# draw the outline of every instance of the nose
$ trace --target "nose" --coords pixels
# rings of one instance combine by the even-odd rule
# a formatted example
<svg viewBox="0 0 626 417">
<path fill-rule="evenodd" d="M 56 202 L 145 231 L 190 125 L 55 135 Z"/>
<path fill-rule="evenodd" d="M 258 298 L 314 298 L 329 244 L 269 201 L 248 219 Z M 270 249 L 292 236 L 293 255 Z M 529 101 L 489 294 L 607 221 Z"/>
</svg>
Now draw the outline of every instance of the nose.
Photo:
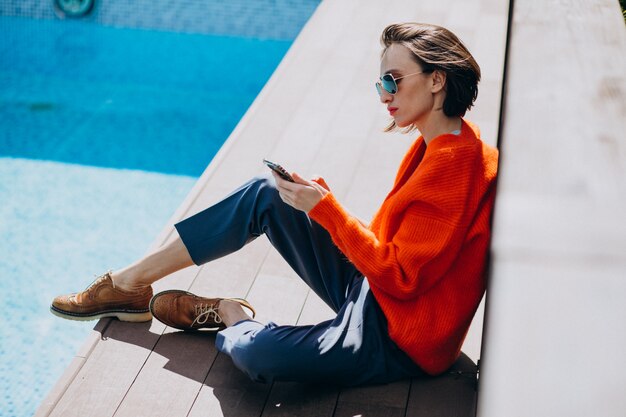
<svg viewBox="0 0 626 417">
<path fill-rule="evenodd" d="M 391 102 L 393 95 L 389 93 L 384 89 L 382 89 L 381 87 L 379 97 L 381 103 L 384 104 Z"/>
</svg>

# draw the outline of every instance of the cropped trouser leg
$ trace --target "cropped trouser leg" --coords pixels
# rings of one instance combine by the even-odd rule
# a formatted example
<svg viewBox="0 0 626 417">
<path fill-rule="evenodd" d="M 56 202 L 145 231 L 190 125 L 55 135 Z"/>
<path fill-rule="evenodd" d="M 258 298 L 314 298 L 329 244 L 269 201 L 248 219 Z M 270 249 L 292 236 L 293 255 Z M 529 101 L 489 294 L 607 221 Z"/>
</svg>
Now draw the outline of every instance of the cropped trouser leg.
<svg viewBox="0 0 626 417">
<path fill-rule="evenodd" d="M 257 381 L 287 380 L 298 381 L 321 381 L 346 385 L 385 382 L 422 373 L 419 369 L 389 338 L 385 319 L 369 289 L 367 281 L 334 245 L 328 233 L 304 213 L 294 209 L 280 200 L 273 178 L 268 176 L 253 179 L 213 206 L 177 224 L 176 228 L 192 259 L 198 265 L 205 263 L 235 251 L 262 234 L 266 235 L 272 244 L 297 273 L 337 314 L 337 318 L 312 326 L 278 326 L 273 323 L 265 325 L 249 320 L 241 322 L 222 331 L 217 336 L 216 343 L 219 350 L 231 356 L 236 366 Z"/>
</svg>

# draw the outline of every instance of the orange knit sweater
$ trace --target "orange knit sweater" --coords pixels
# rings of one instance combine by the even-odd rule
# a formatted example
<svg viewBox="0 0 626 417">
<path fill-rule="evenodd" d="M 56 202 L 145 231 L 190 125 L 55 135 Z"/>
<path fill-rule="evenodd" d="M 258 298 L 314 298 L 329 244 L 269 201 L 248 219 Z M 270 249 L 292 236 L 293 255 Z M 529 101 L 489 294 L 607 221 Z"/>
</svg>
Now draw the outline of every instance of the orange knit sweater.
<svg viewBox="0 0 626 417">
<path fill-rule="evenodd" d="M 371 290 L 387 319 L 390 338 L 427 373 L 434 375 L 444 372 L 457 359 L 469 326 L 485 290 L 484 268 L 490 237 L 490 219 L 494 201 L 498 151 L 482 142 L 477 128 L 464 120 L 460 135 L 446 134 L 436 137 L 426 146 L 422 136 L 416 140 L 403 159 L 392 188 L 368 228 L 353 217 L 337 202 L 332 193 L 328 193 L 309 213 L 310 217 L 328 230 L 337 246 L 368 280 Z"/>
</svg>

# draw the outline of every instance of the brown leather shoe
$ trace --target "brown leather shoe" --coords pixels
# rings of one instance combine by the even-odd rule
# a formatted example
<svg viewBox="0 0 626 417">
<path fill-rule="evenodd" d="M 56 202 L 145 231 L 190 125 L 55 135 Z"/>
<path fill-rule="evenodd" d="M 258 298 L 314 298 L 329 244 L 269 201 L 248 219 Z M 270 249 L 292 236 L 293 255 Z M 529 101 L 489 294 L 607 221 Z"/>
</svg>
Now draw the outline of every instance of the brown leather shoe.
<svg viewBox="0 0 626 417">
<path fill-rule="evenodd" d="M 251 311 L 254 319 L 255 314 L 255 310 L 246 300 L 238 298 L 208 298 L 200 297 L 188 292 L 180 290 L 168 290 L 157 294 L 151 299 L 149 307 L 153 317 L 171 327 L 182 330 L 198 330 L 203 329 L 213 331 L 219 331 L 226 327 L 219 313 L 219 303 L 223 300 L 229 300 L 237 302 Z"/>
<path fill-rule="evenodd" d="M 150 285 L 141 291 L 133 292 L 125 291 L 114 287 L 109 271 L 98 278 L 86 289 L 82 292 L 59 296 L 54 299 L 50 307 L 52 314 L 66 319 L 83 321 L 97 319 L 105 317 L 117 317 L 120 321 L 139 322 L 149 321 L 152 317 L 148 306 L 153 293 Z"/>
</svg>

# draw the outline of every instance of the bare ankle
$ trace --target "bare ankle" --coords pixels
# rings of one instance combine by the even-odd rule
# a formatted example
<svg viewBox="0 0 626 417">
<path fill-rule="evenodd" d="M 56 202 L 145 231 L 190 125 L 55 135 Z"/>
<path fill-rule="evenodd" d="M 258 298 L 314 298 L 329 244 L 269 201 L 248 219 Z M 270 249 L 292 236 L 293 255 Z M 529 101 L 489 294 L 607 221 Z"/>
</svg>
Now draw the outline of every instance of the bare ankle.
<svg viewBox="0 0 626 417">
<path fill-rule="evenodd" d="M 225 299 L 220 301 L 219 308 L 219 313 L 225 325 L 229 327 L 241 321 L 246 320 L 251 320 L 251 317 L 247 315 L 239 303 Z"/>
<path fill-rule="evenodd" d="M 119 289 L 123 291 L 139 291 L 144 289 L 149 285 L 141 284 L 138 280 L 123 273 L 116 272 L 112 272 L 110 275 L 114 287 Z"/>
</svg>

